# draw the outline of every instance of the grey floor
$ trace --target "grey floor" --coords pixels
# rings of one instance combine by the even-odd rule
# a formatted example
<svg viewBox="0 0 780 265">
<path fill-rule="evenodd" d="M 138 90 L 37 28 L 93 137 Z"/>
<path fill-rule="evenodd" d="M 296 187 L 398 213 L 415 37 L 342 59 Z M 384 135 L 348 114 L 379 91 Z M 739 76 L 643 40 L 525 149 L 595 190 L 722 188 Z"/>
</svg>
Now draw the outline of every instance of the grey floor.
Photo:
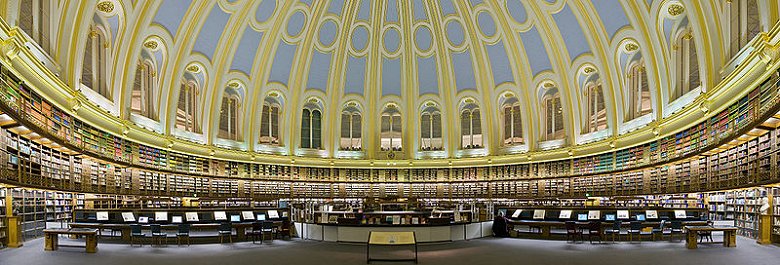
<svg viewBox="0 0 780 265">
<path fill-rule="evenodd" d="M 737 248 L 725 248 L 720 244 L 703 244 L 696 250 L 687 250 L 682 242 L 606 243 L 602 244 L 568 243 L 561 241 L 503 238 L 489 238 L 460 242 L 420 246 L 419 264 L 495 264 L 499 263 L 514 264 L 596 264 L 600 265 L 617 264 L 644 265 L 673 264 L 693 265 L 744 264 L 756 265 L 765 264 L 777 265 L 780 258 L 780 247 L 775 245 L 757 245 L 754 240 L 738 237 Z M 209 244 L 180 247 L 173 245 L 165 247 L 134 247 L 124 244 L 101 243 L 97 254 L 85 254 L 83 248 L 62 248 L 58 251 L 43 251 L 43 239 L 26 241 L 24 247 L 16 249 L 7 248 L 0 251 L 0 264 L 24 265 L 45 264 L 70 265 L 107 264 L 115 265 L 132 264 L 154 265 L 159 264 L 181 264 L 188 265 L 211 264 L 304 264 L 308 265 L 347 264 L 365 264 L 365 246 L 297 240 L 276 240 L 269 244 L 254 245 L 250 242 L 230 244 Z M 81 243 L 61 237 L 60 244 L 72 244 Z M 392 264 L 413 264 L 409 262 Z M 383 264 L 378 261 L 371 264 Z"/>
</svg>

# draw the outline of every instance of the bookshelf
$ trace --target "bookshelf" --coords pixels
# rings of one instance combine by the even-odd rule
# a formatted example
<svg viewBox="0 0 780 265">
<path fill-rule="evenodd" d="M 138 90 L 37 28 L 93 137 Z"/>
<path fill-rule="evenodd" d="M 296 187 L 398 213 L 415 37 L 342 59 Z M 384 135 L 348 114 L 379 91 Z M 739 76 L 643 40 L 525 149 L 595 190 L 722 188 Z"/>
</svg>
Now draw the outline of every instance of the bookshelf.
<svg viewBox="0 0 780 265">
<path fill-rule="evenodd" d="M 5 187 L 0 187 L 0 249 L 5 247 L 7 244 L 8 227 L 7 222 L 6 202 L 7 190 Z"/>
<path fill-rule="evenodd" d="M 703 196 L 707 197 L 707 208 L 709 211 L 709 216 L 710 220 L 733 220 L 738 229 L 738 234 L 745 237 L 754 238 L 758 237 L 759 218 L 761 203 L 761 199 L 768 196 L 767 189 L 762 187 L 752 188 L 724 191 L 704 194 Z"/>
<path fill-rule="evenodd" d="M 780 187 L 770 187 L 770 193 L 772 197 L 772 206 L 770 211 L 771 215 L 771 225 L 772 229 L 771 234 L 772 241 L 776 243 L 780 242 Z"/>
</svg>

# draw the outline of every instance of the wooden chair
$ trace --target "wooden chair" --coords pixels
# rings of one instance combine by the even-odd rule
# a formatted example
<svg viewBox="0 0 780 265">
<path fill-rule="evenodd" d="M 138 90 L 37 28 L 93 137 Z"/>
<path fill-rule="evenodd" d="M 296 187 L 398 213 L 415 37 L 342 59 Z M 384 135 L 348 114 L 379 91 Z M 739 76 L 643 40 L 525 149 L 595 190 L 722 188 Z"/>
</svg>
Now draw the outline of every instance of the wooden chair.
<svg viewBox="0 0 780 265">
<path fill-rule="evenodd" d="M 246 235 L 252 237 L 252 239 L 253 245 L 257 240 L 260 236 L 261 244 L 262 242 L 262 230 L 263 222 L 261 221 L 256 221 L 252 223 L 252 227 L 251 230 L 246 232 Z"/>
<path fill-rule="evenodd" d="M 190 229 L 191 225 L 189 224 L 179 224 L 178 227 L 178 231 L 176 235 L 177 237 L 177 244 L 181 246 L 181 243 L 182 239 L 186 239 L 188 247 L 190 244 Z"/>
<path fill-rule="evenodd" d="M 161 225 L 159 224 L 151 224 L 150 226 L 152 242 L 156 242 L 158 246 L 163 244 L 164 239 L 167 245 L 167 233 L 162 232 Z"/>
<path fill-rule="evenodd" d="M 224 222 L 219 224 L 218 233 L 220 239 L 220 243 L 224 243 L 224 237 L 226 237 L 229 239 L 230 243 L 233 243 L 232 238 L 233 231 L 231 224 L 226 222 Z"/>
<path fill-rule="evenodd" d="M 572 221 L 569 221 L 565 222 L 565 227 L 567 232 L 566 237 L 567 237 L 567 241 L 571 240 L 572 242 L 576 242 L 576 237 L 578 236 L 582 241 L 583 237 L 583 234 L 577 227 L 576 223 Z"/>
<path fill-rule="evenodd" d="M 281 239 L 284 239 L 285 235 L 289 240 L 291 237 L 291 222 L 286 218 L 282 220 L 282 222 L 281 226 L 276 232 L 277 236 Z"/>
<path fill-rule="evenodd" d="M 130 243 L 132 247 L 136 238 L 140 238 L 140 246 L 143 246 L 143 238 L 147 237 L 144 233 L 142 233 L 141 225 L 136 224 L 132 224 L 130 225 L 131 233 L 131 239 Z"/>
<path fill-rule="evenodd" d="M 620 220 L 615 220 L 613 223 L 612 227 L 608 229 L 605 229 L 604 232 L 606 234 L 611 234 L 612 238 L 612 242 L 615 242 L 615 236 L 617 235 L 619 241 L 621 231 L 622 221 Z"/>
<path fill-rule="evenodd" d="M 639 239 L 640 244 L 642 240 L 641 235 L 642 237 L 642 231 L 643 225 L 641 221 L 631 221 L 630 224 L 629 231 L 628 229 L 629 239 L 631 241 L 633 241 L 633 236 L 636 235 Z"/>
<path fill-rule="evenodd" d="M 602 240 L 601 222 L 599 221 L 590 221 L 588 225 L 588 237 L 591 244 L 593 243 L 593 237 L 597 237 L 599 241 L 600 244 Z"/>
<path fill-rule="evenodd" d="M 266 235 L 268 235 L 272 241 L 273 239 L 274 227 L 274 223 L 269 221 L 264 221 L 263 223 L 262 221 L 261 238 L 261 245 L 265 239 Z"/>
<path fill-rule="evenodd" d="M 682 240 L 683 236 L 682 222 L 677 220 L 673 220 L 675 221 L 671 221 L 671 226 L 670 241 L 674 239 L 674 236 L 675 234 L 680 235 L 680 240 Z"/>
</svg>

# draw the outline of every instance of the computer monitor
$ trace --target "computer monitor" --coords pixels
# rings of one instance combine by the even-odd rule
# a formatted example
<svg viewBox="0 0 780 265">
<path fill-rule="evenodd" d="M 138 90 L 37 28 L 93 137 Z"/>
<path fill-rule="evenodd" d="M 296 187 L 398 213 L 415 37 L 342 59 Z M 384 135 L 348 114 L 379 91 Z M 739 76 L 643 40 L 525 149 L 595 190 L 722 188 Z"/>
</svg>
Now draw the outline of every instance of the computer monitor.
<svg viewBox="0 0 780 265">
<path fill-rule="evenodd" d="M 544 219 L 545 217 L 545 210 L 544 210 L 536 209 L 538 210 L 534 210 L 533 219 L 537 220 Z"/>
<path fill-rule="evenodd" d="M 109 217 L 109 216 L 108 212 L 104 211 L 99 211 L 101 212 L 96 212 L 96 220 L 99 221 L 108 221 Z"/>
<path fill-rule="evenodd" d="M 606 214 L 605 216 L 605 220 L 608 221 L 615 221 L 616 219 L 616 215 L 612 214 Z"/>
<path fill-rule="evenodd" d="M 242 218 L 245 220 L 254 220 L 255 218 L 254 213 L 251 211 L 242 211 Z"/>
<path fill-rule="evenodd" d="M 687 218 L 687 214 L 685 210 L 674 210 L 675 219 L 685 219 Z"/>
<path fill-rule="evenodd" d="M 185 213 L 186 221 L 189 222 L 197 222 L 199 221 L 199 217 L 197 212 L 187 212 Z"/>
<path fill-rule="evenodd" d="M 644 214 L 639 214 L 637 215 L 636 216 L 636 220 L 639 221 L 645 221 L 646 219 Z"/>
<path fill-rule="evenodd" d="M 647 219 L 657 219 L 658 217 L 658 215 L 657 210 L 646 210 L 646 215 Z"/>
<path fill-rule="evenodd" d="M 134 214 L 131 212 L 122 212 L 121 215 L 123 219 L 124 222 L 134 222 L 135 220 Z"/>
<path fill-rule="evenodd" d="M 600 211 L 596 210 L 590 210 L 588 213 L 588 220 L 599 220 L 601 216 Z"/>
<path fill-rule="evenodd" d="M 167 222 L 168 220 L 168 213 L 166 212 L 155 212 L 155 221 L 160 222 Z"/>
<path fill-rule="evenodd" d="M 265 221 L 266 219 L 266 215 L 262 213 L 261 214 L 257 214 L 256 219 L 256 220 L 261 221 Z"/>
<path fill-rule="evenodd" d="M 214 214 L 214 220 L 221 221 L 225 221 L 227 220 L 227 216 L 225 212 L 223 211 L 215 211 Z"/>
<path fill-rule="evenodd" d="M 559 219 L 569 219 L 571 218 L 572 210 L 561 210 L 561 211 L 559 215 Z"/>
<path fill-rule="evenodd" d="M 268 215 L 269 219 L 276 219 L 280 218 L 277 210 L 268 210 Z"/>
<path fill-rule="evenodd" d="M 627 210 L 619 210 L 618 209 L 616 218 L 619 219 L 629 219 L 629 211 Z"/>
<path fill-rule="evenodd" d="M 231 215 L 230 217 L 230 221 L 233 222 L 240 222 L 241 220 L 241 219 L 240 215 Z"/>
<path fill-rule="evenodd" d="M 175 224 L 183 223 L 183 220 L 182 216 L 172 216 L 172 223 L 177 223 Z"/>
<path fill-rule="evenodd" d="M 580 221 L 587 221 L 588 219 L 588 214 L 578 214 L 577 220 Z"/>
<path fill-rule="evenodd" d="M 138 223 L 145 224 L 149 222 L 149 218 L 145 216 L 140 216 L 138 219 Z"/>
</svg>

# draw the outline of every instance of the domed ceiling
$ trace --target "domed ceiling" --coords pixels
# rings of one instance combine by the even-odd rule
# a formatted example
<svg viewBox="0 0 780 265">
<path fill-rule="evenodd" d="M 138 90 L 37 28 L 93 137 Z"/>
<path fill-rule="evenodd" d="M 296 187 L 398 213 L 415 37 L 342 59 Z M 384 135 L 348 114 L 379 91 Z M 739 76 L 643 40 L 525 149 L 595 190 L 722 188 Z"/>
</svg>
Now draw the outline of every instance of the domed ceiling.
<svg viewBox="0 0 780 265">
<path fill-rule="evenodd" d="M 152 131 L 193 142 L 270 154 L 339 158 L 394 159 L 450 158 L 516 154 L 611 140 L 669 117 L 716 84 L 732 54 L 733 45 L 724 39 L 728 1 L 510 0 L 452 0 L 228 1 L 222 0 L 198 1 L 176 0 L 140 1 L 75 1 L 50 7 L 53 18 L 66 23 L 51 29 L 55 37 L 49 52 L 63 80 L 110 113 Z M 768 5 L 776 8 L 776 4 L 760 1 L 755 12 Z M 772 25 L 762 19 L 759 26 L 765 30 Z"/>
</svg>

